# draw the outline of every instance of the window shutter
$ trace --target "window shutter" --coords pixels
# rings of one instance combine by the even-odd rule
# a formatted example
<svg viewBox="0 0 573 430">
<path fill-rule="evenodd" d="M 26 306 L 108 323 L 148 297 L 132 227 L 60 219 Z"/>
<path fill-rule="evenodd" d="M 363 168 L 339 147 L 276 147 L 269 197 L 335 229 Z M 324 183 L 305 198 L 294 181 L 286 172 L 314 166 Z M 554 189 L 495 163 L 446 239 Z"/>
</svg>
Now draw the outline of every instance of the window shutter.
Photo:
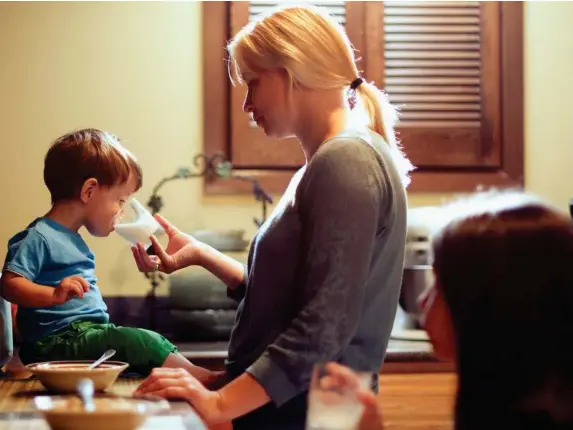
<svg viewBox="0 0 573 430">
<path fill-rule="evenodd" d="M 392 101 L 402 107 L 402 118 L 397 130 L 408 155 L 417 166 L 409 190 L 417 192 L 465 192 L 475 190 L 477 186 L 523 186 L 523 2 L 407 1 L 350 1 L 344 3 L 344 16 L 337 12 L 353 44 L 358 49 L 359 68 L 367 79 L 386 89 Z M 259 178 L 267 191 L 283 193 L 294 169 L 304 162 L 298 143 L 292 139 L 274 142 L 261 131 L 249 125 L 249 118 L 241 108 L 246 88 L 231 86 L 227 74 L 227 65 L 224 59 L 224 47 L 229 39 L 256 14 L 283 2 L 203 2 L 203 49 L 205 85 L 204 92 L 204 144 L 206 153 L 221 152 L 237 169 Z M 209 193 L 252 192 L 244 181 L 211 180 L 205 185 Z M 315 2 L 326 7 L 340 2 Z"/>
<path fill-rule="evenodd" d="M 324 7 L 343 24 L 363 63 L 359 64 L 367 79 L 373 80 L 388 93 L 391 102 L 400 108 L 401 114 L 397 132 L 407 154 L 419 169 L 428 170 L 448 168 L 465 169 L 495 168 L 501 166 L 501 91 L 500 2 L 443 1 L 343 2 L 326 2 L 310 2 Z M 230 113 L 231 125 L 231 160 L 237 168 L 292 168 L 302 165 L 304 160 L 296 139 L 276 141 L 265 136 L 263 131 L 255 127 L 242 109 L 246 87 L 231 87 Z M 231 36 L 256 16 L 284 3 L 259 1 L 229 3 Z"/>
<path fill-rule="evenodd" d="M 266 137 L 262 129 L 257 128 L 251 121 L 249 116 L 242 111 L 242 105 L 247 88 L 239 85 L 231 88 L 230 112 L 231 128 L 231 161 L 236 168 L 292 169 L 304 165 L 304 157 L 298 142 L 294 138 L 277 140 Z M 363 44 L 363 16 L 364 2 L 324 1 L 322 2 L 305 2 L 324 8 L 344 26 L 353 45 L 361 51 Z M 244 25 L 253 20 L 258 15 L 269 11 L 278 5 L 284 6 L 288 2 L 268 2 L 259 0 L 247 2 L 230 2 L 230 26 L 231 36 L 237 33 Z"/>
<path fill-rule="evenodd" d="M 287 6 L 292 3 L 293 5 L 310 4 L 318 6 L 324 9 L 337 20 L 340 24 L 345 25 L 346 17 L 345 1 L 334 1 L 312 2 L 305 1 L 295 2 L 283 1 L 285 2 L 270 2 L 262 0 L 251 0 L 249 7 L 249 22 L 253 21 L 259 14 L 268 12 L 278 6 Z"/>
<path fill-rule="evenodd" d="M 497 166 L 500 162 L 500 93 L 499 2 L 470 2 L 396 1 L 392 2 L 375 2 L 366 13 L 372 14 L 383 21 L 380 27 L 382 42 L 373 50 L 384 59 L 378 63 L 383 70 L 368 69 L 368 77 L 382 83 L 392 103 L 399 107 L 401 111 L 398 133 L 407 154 L 418 167 L 425 168 L 450 166 L 461 167 Z"/>
</svg>

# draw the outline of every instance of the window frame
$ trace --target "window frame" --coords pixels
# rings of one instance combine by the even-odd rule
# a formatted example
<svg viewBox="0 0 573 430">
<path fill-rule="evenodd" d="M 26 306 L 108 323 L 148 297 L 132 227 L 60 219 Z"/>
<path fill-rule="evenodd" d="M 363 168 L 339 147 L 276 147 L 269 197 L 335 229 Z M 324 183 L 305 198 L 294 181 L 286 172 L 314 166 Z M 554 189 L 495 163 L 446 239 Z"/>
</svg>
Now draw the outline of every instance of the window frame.
<svg viewBox="0 0 573 430">
<path fill-rule="evenodd" d="M 409 192 L 470 192 L 482 187 L 524 187 L 523 60 L 523 2 L 500 2 L 500 30 L 501 72 L 499 77 L 500 95 L 500 108 L 499 139 L 494 139 L 492 147 L 501 146 L 499 164 L 477 168 L 457 167 L 424 168 L 413 172 Z M 204 24 L 203 29 L 203 77 L 204 153 L 211 155 L 218 152 L 230 160 L 232 152 L 231 113 L 234 109 L 230 104 L 231 96 L 231 85 L 228 75 L 225 46 L 230 37 L 232 20 L 238 18 L 231 16 L 231 2 L 214 1 L 201 3 Z M 383 29 L 378 25 L 380 16 L 364 6 L 367 2 L 353 2 L 352 15 L 347 20 L 361 20 L 368 31 L 359 36 L 354 29 L 352 36 L 357 49 L 365 55 L 361 66 L 367 78 L 371 70 L 380 70 L 381 43 L 377 53 L 375 44 L 364 44 L 364 36 L 374 31 L 381 33 Z M 274 168 L 270 169 L 238 169 L 239 173 L 252 176 L 259 180 L 265 190 L 272 193 L 283 193 L 294 172 L 292 168 Z M 251 192 L 251 186 L 244 181 L 208 176 L 203 185 L 207 194 L 242 194 Z M 378 2 L 379 14 L 384 5 Z"/>
</svg>

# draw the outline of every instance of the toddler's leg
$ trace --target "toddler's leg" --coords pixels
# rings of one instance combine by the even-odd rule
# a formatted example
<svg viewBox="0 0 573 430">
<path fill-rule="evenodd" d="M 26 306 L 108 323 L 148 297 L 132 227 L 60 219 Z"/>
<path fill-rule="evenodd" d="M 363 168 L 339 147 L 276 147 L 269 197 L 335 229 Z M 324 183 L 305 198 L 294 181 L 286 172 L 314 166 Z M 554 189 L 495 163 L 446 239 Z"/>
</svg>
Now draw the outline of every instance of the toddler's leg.
<svg viewBox="0 0 573 430">
<path fill-rule="evenodd" d="M 159 367 L 182 368 L 198 379 L 201 383 L 206 384 L 215 377 L 215 373 L 194 365 L 179 353 L 174 345 L 158 333 L 144 329 L 107 325 L 103 325 L 100 330 L 94 330 L 85 338 L 86 342 L 97 346 L 102 352 L 110 348 L 114 348 L 117 352 L 113 359 L 128 362 L 132 371 L 146 375 L 150 373 L 153 368 Z"/>
</svg>

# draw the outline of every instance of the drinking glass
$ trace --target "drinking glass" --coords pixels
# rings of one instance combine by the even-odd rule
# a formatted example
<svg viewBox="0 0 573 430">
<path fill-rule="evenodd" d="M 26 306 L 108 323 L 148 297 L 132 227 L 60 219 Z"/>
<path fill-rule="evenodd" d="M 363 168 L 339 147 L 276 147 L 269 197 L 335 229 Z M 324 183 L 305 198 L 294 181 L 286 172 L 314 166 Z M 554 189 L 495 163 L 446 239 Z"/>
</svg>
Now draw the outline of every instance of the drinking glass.
<svg viewBox="0 0 573 430">
<path fill-rule="evenodd" d="M 136 245 L 137 242 L 141 242 L 147 250 L 152 249 L 152 244 L 150 238 L 151 235 L 159 235 L 165 232 L 163 228 L 146 208 L 134 198 L 130 198 L 126 203 L 123 209 L 116 218 L 114 226 L 115 231 L 132 245 Z"/>
<path fill-rule="evenodd" d="M 314 366 L 312 378 L 308 396 L 308 405 L 306 425 L 306 430 L 355 430 L 360 422 L 364 407 L 358 396 L 359 391 L 371 389 L 372 372 L 361 372 L 336 364 L 321 363 Z"/>
</svg>

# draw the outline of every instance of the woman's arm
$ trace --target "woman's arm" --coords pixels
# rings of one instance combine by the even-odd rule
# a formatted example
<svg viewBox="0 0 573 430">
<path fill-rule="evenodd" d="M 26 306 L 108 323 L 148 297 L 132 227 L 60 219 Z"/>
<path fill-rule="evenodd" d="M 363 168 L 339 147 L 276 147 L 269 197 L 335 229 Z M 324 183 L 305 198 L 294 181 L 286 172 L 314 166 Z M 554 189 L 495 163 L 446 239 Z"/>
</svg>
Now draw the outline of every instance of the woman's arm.
<svg viewBox="0 0 573 430">
<path fill-rule="evenodd" d="M 196 265 L 202 266 L 221 280 L 231 290 L 238 290 L 246 283 L 246 269 L 243 264 L 189 235 L 182 232 L 172 224 L 160 215 L 156 214 L 155 218 L 163 228 L 168 238 L 168 243 L 165 250 L 153 235 L 151 239 L 155 255 L 150 256 L 141 242 L 131 249 L 140 272 L 151 272 L 157 269 L 168 274 L 183 268 Z"/>
<path fill-rule="evenodd" d="M 228 422 L 268 403 L 270 399 L 263 387 L 259 384 L 249 375 L 245 373 L 218 391 L 209 391 L 195 378 L 182 369 L 158 368 L 153 370 L 151 375 L 135 390 L 134 395 L 152 395 L 167 398 L 182 398 L 189 402 L 209 426 Z M 366 408 L 359 428 L 359 430 L 382 430 L 380 411 L 376 403 L 376 396 L 370 391 L 359 392 L 360 399 Z M 343 369 L 338 371 L 352 375 L 347 369 L 333 363 L 334 369 Z"/>
<path fill-rule="evenodd" d="M 206 388 L 195 378 L 183 369 L 163 368 L 154 368 L 151 375 L 142 382 L 134 392 L 134 396 L 151 395 L 166 398 L 181 398 L 187 400 L 199 414 L 206 423 L 210 425 L 229 421 L 261 406 L 268 402 L 269 398 L 262 386 L 247 374 L 243 374 L 226 386 L 217 391 L 211 391 Z"/>
<path fill-rule="evenodd" d="M 201 242 L 199 249 L 199 264 L 221 280 L 230 290 L 234 290 L 245 283 L 246 279 L 246 272 L 245 265 L 231 257 L 226 255 L 210 246 Z"/>
</svg>

